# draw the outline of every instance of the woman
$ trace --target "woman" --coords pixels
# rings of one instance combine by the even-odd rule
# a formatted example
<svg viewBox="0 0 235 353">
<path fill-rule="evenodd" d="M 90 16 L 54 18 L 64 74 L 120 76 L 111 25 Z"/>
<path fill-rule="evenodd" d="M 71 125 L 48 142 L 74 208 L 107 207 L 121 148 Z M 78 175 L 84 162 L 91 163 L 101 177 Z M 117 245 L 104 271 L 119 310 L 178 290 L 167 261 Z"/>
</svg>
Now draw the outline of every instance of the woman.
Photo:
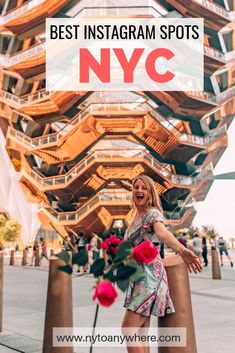
<svg viewBox="0 0 235 353">
<path fill-rule="evenodd" d="M 132 223 L 128 228 L 125 234 L 125 239 L 130 239 L 135 247 L 144 240 L 151 240 L 159 249 L 161 241 L 170 247 L 182 257 L 190 272 L 202 271 L 201 265 L 193 252 L 183 246 L 166 227 L 159 198 L 157 194 L 153 180 L 144 175 L 136 178 L 133 182 L 133 190 L 132 192 L 133 202 L 136 209 L 136 215 Z M 135 327 L 139 328 L 148 328 L 150 323 L 150 315 L 161 316 L 175 312 L 174 307 L 170 297 L 166 273 L 159 253 L 156 258 L 151 264 L 143 264 L 143 268 L 146 274 L 145 278 L 137 282 L 130 282 L 127 292 L 124 306 L 127 310 L 122 325 L 123 329 L 123 333 L 127 332 L 125 328 Z M 149 347 L 139 346 L 137 347 L 128 347 L 128 353 L 149 353 Z"/>
</svg>

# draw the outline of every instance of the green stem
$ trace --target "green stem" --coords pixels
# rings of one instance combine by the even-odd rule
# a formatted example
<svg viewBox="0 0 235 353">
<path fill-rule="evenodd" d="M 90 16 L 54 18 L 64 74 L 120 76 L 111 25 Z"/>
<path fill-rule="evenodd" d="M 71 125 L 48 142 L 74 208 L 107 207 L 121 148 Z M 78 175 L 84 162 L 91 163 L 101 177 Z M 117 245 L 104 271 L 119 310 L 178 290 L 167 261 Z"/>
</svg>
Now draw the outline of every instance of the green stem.
<svg viewBox="0 0 235 353">
<path fill-rule="evenodd" d="M 93 324 L 92 337 L 94 337 L 96 325 L 97 321 L 99 308 L 99 304 L 96 305 L 96 310 Z M 92 341 L 90 348 L 90 353 L 92 353 L 93 349 L 93 343 Z"/>
</svg>

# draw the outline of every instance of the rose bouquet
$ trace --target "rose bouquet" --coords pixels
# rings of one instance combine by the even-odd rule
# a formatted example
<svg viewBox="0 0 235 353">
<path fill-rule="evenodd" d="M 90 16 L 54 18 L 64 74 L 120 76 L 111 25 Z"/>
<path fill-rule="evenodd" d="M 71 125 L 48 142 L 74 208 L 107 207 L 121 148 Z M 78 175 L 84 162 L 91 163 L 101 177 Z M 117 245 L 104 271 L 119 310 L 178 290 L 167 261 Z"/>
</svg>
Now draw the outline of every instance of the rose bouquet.
<svg viewBox="0 0 235 353">
<path fill-rule="evenodd" d="M 103 306 L 108 307 L 114 303 L 118 295 L 116 290 L 116 286 L 123 291 L 127 289 L 130 280 L 134 281 L 138 281 L 144 278 L 145 274 L 143 268 L 143 264 L 148 264 L 152 262 L 158 254 L 158 249 L 149 241 L 144 241 L 134 247 L 130 240 L 123 241 L 116 238 L 116 236 L 111 236 L 102 243 L 102 249 L 108 255 L 94 261 L 90 268 L 90 273 L 92 273 L 96 280 L 95 292 L 93 296 L 93 300 L 97 300 Z M 60 266 L 59 269 L 68 273 L 68 274 L 72 274 L 73 270 L 73 265 L 84 266 L 88 261 L 88 255 L 85 249 L 73 254 L 71 259 L 71 257 L 65 249 L 59 254 L 56 255 L 65 262 L 65 266 Z M 145 226 L 149 228 L 148 225 Z"/>
</svg>

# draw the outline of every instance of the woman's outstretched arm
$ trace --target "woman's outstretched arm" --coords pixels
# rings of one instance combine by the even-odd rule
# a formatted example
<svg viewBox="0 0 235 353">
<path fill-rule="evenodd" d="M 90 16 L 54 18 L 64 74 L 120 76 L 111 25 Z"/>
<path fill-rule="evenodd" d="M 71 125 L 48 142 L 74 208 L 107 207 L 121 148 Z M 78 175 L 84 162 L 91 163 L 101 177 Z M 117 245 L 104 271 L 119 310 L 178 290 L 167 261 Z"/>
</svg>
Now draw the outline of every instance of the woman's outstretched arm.
<svg viewBox="0 0 235 353">
<path fill-rule="evenodd" d="M 198 271 L 201 272 L 202 268 L 198 258 L 196 257 L 192 251 L 184 247 L 174 236 L 165 226 L 164 223 L 160 222 L 155 222 L 153 225 L 155 233 L 160 241 L 167 245 L 167 246 L 171 248 L 180 255 L 181 255 L 190 272 L 194 272 L 197 273 Z"/>
</svg>

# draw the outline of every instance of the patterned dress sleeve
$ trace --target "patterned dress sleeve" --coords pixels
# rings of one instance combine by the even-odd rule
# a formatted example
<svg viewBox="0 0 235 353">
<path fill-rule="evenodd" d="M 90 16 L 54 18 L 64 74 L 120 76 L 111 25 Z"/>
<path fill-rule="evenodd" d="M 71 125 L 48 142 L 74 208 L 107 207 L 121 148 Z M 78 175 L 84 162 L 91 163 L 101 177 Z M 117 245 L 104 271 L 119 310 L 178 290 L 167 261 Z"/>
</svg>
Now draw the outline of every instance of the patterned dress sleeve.
<svg viewBox="0 0 235 353">
<path fill-rule="evenodd" d="M 152 208 L 150 212 L 150 217 L 149 221 L 151 225 L 152 225 L 157 222 L 161 222 L 165 224 L 166 226 L 167 224 L 165 218 L 161 212 L 156 208 Z"/>
</svg>

